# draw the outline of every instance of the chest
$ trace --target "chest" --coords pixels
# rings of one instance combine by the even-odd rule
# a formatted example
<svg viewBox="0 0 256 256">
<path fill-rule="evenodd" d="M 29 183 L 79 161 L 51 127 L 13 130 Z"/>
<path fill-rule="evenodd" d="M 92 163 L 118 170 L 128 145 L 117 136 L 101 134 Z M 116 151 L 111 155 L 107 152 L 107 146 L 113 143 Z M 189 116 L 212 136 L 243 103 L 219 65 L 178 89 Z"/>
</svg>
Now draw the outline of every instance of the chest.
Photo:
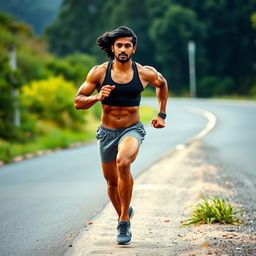
<svg viewBox="0 0 256 256">
<path fill-rule="evenodd" d="M 117 72 L 113 70 L 111 72 L 111 77 L 114 82 L 120 84 L 126 84 L 130 82 L 131 81 L 132 81 L 134 75 L 134 71 L 132 70 L 125 72 Z"/>
</svg>

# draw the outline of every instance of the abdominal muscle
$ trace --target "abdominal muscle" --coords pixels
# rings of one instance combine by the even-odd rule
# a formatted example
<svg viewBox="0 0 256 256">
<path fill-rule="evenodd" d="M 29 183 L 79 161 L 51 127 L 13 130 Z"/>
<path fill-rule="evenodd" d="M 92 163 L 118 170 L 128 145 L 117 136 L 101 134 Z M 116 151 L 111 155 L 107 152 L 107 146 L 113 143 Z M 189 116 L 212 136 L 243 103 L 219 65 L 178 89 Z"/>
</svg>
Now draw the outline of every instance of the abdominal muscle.
<svg viewBox="0 0 256 256">
<path fill-rule="evenodd" d="M 102 104 L 102 113 L 101 122 L 102 126 L 107 127 L 105 128 L 117 129 L 126 128 L 135 124 L 140 120 L 139 111 L 139 107 L 135 106 L 136 107 L 125 107 L 113 106 Z"/>
</svg>

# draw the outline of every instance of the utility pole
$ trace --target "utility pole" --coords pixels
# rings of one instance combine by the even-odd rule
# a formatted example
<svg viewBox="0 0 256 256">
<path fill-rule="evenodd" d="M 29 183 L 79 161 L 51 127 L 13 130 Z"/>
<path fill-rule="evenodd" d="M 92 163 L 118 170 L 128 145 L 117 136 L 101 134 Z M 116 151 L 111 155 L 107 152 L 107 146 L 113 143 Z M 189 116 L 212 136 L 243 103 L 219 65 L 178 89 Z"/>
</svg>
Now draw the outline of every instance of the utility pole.
<svg viewBox="0 0 256 256">
<path fill-rule="evenodd" d="M 15 126 L 19 127 L 20 125 L 20 113 L 18 103 L 19 97 L 18 99 L 19 93 L 19 92 L 17 88 L 13 88 L 12 95 L 13 93 L 14 103 L 14 114 L 13 121 Z M 16 54 L 15 47 L 10 47 L 9 51 L 10 55 L 10 58 L 9 63 L 13 71 L 15 71 L 17 69 L 16 60 Z"/>
<path fill-rule="evenodd" d="M 190 86 L 190 91 L 191 97 L 196 97 L 196 80 L 195 63 L 195 51 L 196 49 L 194 41 L 189 41 L 188 46 L 189 64 L 189 68 Z"/>
</svg>

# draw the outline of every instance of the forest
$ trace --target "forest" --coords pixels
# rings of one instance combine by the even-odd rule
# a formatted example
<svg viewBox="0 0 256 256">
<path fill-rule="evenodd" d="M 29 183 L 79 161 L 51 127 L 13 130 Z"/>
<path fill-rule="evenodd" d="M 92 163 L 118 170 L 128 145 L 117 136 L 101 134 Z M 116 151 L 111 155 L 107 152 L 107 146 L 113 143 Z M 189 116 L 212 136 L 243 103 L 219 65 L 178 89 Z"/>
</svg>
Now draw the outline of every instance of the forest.
<svg viewBox="0 0 256 256">
<path fill-rule="evenodd" d="M 245 1 L 241 0 L 208 0 L 204 1 L 194 0 L 144 0 L 140 1 L 132 0 L 123 0 L 117 1 L 89 0 L 80 1 L 72 0 L 63 0 L 55 23 L 50 26 L 46 31 L 51 51 L 60 56 L 64 56 L 75 51 L 91 54 L 99 59 L 103 57 L 95 44 L 96 38 L 105 31 L 109 31 L 121 25 L 125 25 L 132 28 L 138 36 L 138 49 L 134 59 L 140 63 L 157 67 L 168 79 L 171 91 L 177 95 L 187 95 L 189 82 L 187 44 L 192 39 L 196 45 L 196 61 L 197 95 L 201 97 L 206 97 L 237 94 L 238 95 L 249 95 L 255 92 L 256 55 L 255 46 L 255 20 L 256 0 Z"/>
</svg>

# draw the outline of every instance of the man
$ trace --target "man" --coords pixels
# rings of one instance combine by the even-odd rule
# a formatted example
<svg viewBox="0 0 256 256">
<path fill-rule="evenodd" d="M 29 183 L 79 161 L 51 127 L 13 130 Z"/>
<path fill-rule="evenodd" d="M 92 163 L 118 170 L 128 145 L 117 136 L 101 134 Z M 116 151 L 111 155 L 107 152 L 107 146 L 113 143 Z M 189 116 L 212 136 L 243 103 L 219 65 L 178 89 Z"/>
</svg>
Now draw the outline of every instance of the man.
<svg viewBox="0 0 256 256">
<path fill-rule="evenodd" d="M 136 50 L 136 44 L 137 38 L 134 32 L 129 28 L 122 26 L 110 32 L 106 32 L 97 39 L 97 44 L 107 55 L 110 59 L 110 61 L 94 67 L 89 72 L 85 82 L 81 85 L 75 98 L 75 109 L 87 109 L 100 100 L 102 104 L 102 109 L 101 124 L 96 133 L 96 137 L 99 143 L 99 149 L 103 173 L 107 183 L 109 197 L 118 215 L 118 224 L 117 228 L 118 232 L 117 239 L 117 244 L 126 244 L 131 241 L 130 220 L 133 214 L 134 210 L 130 204 L 133 186 L 133 179 L 130 170 L 131 165 L 138 153 L 140 145 L 145 135 L 145 131 L 139 116 L 139 109 L 141 93 L 148 84 L 155 86 L 160 109 L 158 115 L 153 119 L 151 123 L 154 128 L 165 128 L 166 106 L 168 95 L 168 88 L 167 83 L 163 76 L 152 67 L 148 66 L 143 66 L 132 61 L 132 56 Z M 91 95 L 97 89 L 97 94 Z"/>
</svg>

